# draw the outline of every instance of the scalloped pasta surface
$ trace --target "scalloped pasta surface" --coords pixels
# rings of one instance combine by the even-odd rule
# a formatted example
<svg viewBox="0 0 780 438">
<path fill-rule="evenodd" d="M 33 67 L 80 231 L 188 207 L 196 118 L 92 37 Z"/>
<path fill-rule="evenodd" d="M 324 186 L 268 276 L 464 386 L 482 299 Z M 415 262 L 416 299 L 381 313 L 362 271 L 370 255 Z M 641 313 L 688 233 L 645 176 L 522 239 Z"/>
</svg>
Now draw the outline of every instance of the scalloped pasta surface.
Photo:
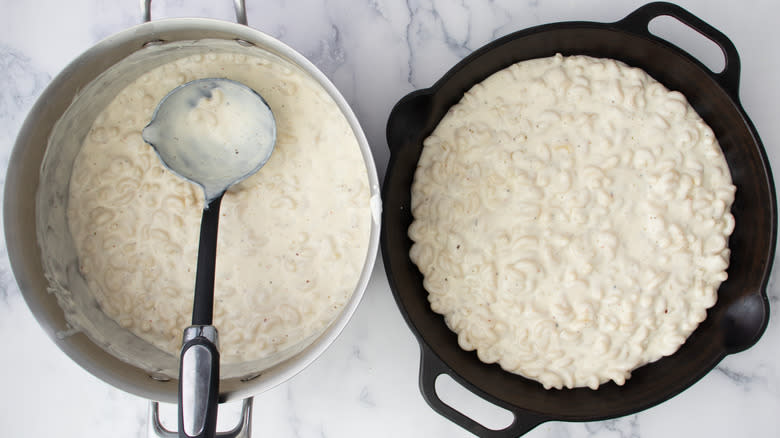
<svg viewBox="0 0 780 438">
<path fill-rule="evenodd" d="M 230 189 L 223 197 L 217 253 L 214 324 L 219 330 L 223 364 L 251 361 L 299 350 L 301 345 L 327 328 L 353 294 L 366 258 L 371 224 L 368 173 L 355 135 L 336 103 L 318 83 L 281 58 L 216 52 L 182 58 L 151 70 L 129 85 L 109 104 L 94 123 L 76 159 L 70 185 L 68 220 L 77 250 L 81 272 L 104 312 L 124 327 L 163 350 L 178 356 L 182 333 L 191 316 L 200 220 L 204 200 L 202 189 L 165 170 L 151 147 L 144 143 L 140 131 L 148 123 L 158 102 L 173 88 L 191 80 L 207 77 L 228 77 L 252 87 L 266 99 L 276 118 L 278 135 L 274 153 L 261 171 Z"/>
<path fill-rule="evenodd" d="M 677 351 L 714 305 L 729 262 L 728 238 L 736 225 L 730 211 L 736 192 L 723 154 L 713 133 L 680 92 L 670 91 L 641 70 L 611 59 L 557 56 L 520 62 L 496 73 L 467 92 L 425 141 L 412 187 L 411 258 L 423 274 L 431 308 L 442 315 L 463 349 L 475 351 L 482 362 L 497 363 L 505 370 L 540 382 L 546 388 L 598 387 L 608 381 L 623 385 L 634 369 Z"/>
</svg>

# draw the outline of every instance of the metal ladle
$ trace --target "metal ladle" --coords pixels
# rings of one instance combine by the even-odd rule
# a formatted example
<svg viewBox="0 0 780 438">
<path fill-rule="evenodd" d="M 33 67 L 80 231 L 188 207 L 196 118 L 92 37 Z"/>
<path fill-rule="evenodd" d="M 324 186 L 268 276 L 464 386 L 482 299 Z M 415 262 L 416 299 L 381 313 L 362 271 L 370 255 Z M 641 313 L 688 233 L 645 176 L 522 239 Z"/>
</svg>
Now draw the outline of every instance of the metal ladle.
<svg viewBox="0 0 780 438">
<path fill-rule="evenodd" d="M 275 145 L 276 127 L 272 112 L 263 98 L 249 87 L 228 79 L 210 78 L 192 81 L 175 88 L 160 101 L 150 122 L 143 130 L 143 139 L 152 146 L 165 166 L 176 174 L 202 187 L 205 199 L 201 225 L 193 307 L 192 324 L 184 330 L 179 373 L 179 436 L 190 438 L 215 437 L 219 386 L 219 358 L 217 330 L 212 324 L 217 237 L 221 199 L 228 188 L 258 171 L 269 159 Z"/>
</svg>

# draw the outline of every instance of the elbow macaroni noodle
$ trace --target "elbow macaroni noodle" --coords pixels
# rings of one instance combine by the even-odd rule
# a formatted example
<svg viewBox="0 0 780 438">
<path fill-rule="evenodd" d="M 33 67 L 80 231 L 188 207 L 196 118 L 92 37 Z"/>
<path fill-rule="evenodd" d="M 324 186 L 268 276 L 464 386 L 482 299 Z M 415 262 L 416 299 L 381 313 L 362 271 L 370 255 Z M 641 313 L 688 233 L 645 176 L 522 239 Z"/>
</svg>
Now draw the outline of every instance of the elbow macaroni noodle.
<svg viewBox="0 0 780 438">
<path fill-rule="evenodd" d="M 496 73 L 467 92 L 426 139 L 412 186 L 411 258 L 423 274 L 432 310 L 443 315 L 464 350 L 476 350 L 479 359 L 540 382 L 546 388 L 597 387 L 610 380 L 622 386 L 635 368 L 674 353 L 706 316 L 706 310 L 715 304 L 720 283 L 726 279 L 730 253 L 727 244 L 735 223 L 730 211 L 736 189 L 714 134 L 679 92 L 668 90 L 641 70 L 613 60 L 558 56 L 521 62 Z"/>
</svg>

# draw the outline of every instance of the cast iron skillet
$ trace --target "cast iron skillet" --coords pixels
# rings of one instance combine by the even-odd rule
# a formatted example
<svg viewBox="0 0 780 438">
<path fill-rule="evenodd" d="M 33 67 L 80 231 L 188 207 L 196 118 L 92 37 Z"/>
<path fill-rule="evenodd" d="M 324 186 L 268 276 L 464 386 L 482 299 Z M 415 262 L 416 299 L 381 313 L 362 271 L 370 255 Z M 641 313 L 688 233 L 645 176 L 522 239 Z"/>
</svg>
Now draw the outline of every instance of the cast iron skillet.
<svg viewBox="0 0 780 438">
<path fill-rule="evenodd" d="M 518 436 L 548 420 L 591 421 L 626 415 L 651 407 L 683 391 L 710 371 L 725 356 L 751 347 L 764 332 L 770 314 L 765 290 L 774 253 L 777 209 L 773 183 L 766 155 L 755 128 L 740 105 L 738 94 L 740 63 L 735 47 L 723 34 L 680 7 L 667 3 L 652 3 L 642 7 L 616 23 L 568 22 L 539 26 L 509 35 L 482 47 L 454 67 L 431 88 L 414 92 L 401 99 L 390 114 L 386 133 L 391 155 L 383 189 L 383 212 L 381 246 L 388 279 L 398 306 L 421 345 L 420 388 L 431 408 L 470 431 L 481 436 Z M 469 88 L 499 70 L 521 60 L 551 56 L 557 53 L 613 58 L 643 69 L 670 89 L 682 92 L 705 121 L 712 127 L 724 151 L 737 191 L 732 210 L 737 225 L 729 243 L 732 251 L 728 280 L 720 286 L 718 303 L 708 312 L 708 316 L 676 354 L 635 370 L 631 379 L 622 387 L 610 382 L 599 389 L 545 390 L 540 384 L 480 362 L 475 353 L 460 350 L 455 334 L 447 328 L 442 317 L 430 310 L 420 272 L 407 256 L 412 243 L 406 233 L 412 219 L 410 208 L 410 188 L 424 139 L 430 134 L 446 112 Z M 446 374 L 477 395 L 514 413 L 515 419 L 506 429 L 490 430 L 440 401 L 433 384 L 440 374 Z M 649 33 L 648 24 L 653 18 L 666 15 L 674 17 L 719 45 L 726 59 L 724 71 L 715 74 L 687 53 Z"/>
</svg>

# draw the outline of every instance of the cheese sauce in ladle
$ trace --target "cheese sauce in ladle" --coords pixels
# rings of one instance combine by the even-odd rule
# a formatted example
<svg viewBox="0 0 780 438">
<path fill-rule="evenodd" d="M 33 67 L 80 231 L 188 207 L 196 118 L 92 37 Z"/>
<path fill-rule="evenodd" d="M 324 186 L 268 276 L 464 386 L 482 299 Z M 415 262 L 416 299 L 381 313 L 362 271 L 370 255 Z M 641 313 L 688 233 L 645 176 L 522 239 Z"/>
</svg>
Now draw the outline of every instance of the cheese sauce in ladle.
<svg viewBox="0 0 780 438">
<path fill-rule="evenodd" d="M 143 139 L 153 146 L 165 166 L 180 176 L 201 186 L 208 204 L 234 184 L 257 172 L 269 159 L 275 143 L 276 129 L 273 114 L 264 99 L 251 88 L 232 80 L 207 78 L 191 81 L 172 90 L 159 104 L 151 121 L 143 131 Z"/>
</svg>

